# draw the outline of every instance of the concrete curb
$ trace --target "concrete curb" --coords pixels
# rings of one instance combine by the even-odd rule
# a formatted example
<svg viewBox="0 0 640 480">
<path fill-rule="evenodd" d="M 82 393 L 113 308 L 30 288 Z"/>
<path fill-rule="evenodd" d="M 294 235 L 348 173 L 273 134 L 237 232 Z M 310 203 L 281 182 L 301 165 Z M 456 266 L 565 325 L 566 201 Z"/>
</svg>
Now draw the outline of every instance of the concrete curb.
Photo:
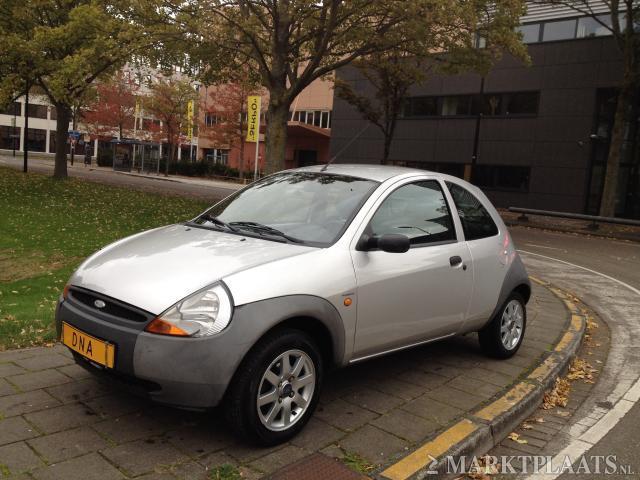
<svg viewBox="0 0 640 480">
<path fill-rule="evenodd" d="M 547 354 L 536 368 L 493 402 L 466 416 L 457 423 L 386 468 L 375 477 L 379 479 L 400 480 L 426 478 L 435 473 L 446 475 L 447 457 L 482 455 L 500 442 L 518 425 L 537 409 L 543 398 L 545 391 L 552 387 L 558 377 L 567 370 L 581 343 L 586 329 L 586 319 L 576 305 L 576 298 L 540 279 L 532 278 L 533 281 L 549 289 L 564 303 L 569 315 L 568 327 L 552 351 Z"/>
<path fill-rule="evenodd" d="M 522 227 L 554 232 L 573 234 L 584 236 L 589 236 L 607 239 L 621 240 L 635 242 L 640 242 L 640 238 L 639 234 L 620 232 L 603 232 L 596 230 L 589 230 L 585 228 L 572 228 L 553 225 L 536 224 L 535 222 L 526 222 L 506 219 L 502 217 L 504 222 L 507 227 Z"/>
</svg>

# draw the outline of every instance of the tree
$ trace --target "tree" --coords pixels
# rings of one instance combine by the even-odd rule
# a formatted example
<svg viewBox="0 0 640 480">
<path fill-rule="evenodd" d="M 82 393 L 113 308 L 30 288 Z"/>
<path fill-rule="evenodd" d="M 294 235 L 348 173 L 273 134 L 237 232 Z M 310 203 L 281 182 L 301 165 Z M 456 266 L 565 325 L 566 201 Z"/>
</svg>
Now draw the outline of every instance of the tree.
<svg viewBox="0 0 640 480">
<path fill-rule="evenodd" d="M 387 51 L 372 53 L 354 61 L 353 65 L 372 87 L 373 95 L 368 95 L 359 91 L 350 83 L 337 78 L 335 82 L 335 93 L 352 105 L 362 116 L 382 132 L 384 145 L 381 163 L 387 162 L 398 119 L 410 88 L 423 82 L 432 70 L 450 73 L 459 73 L 466 70 L 476 70 L 484 73 L 505 51 L 528 62 L 526 51 L 514 29 L 518 24 L 524 5 L 517 2 L 497 3 L 493 9 L 487 9 L 488 4 L 481 2 L 443 2 L 442 8 L 433 10 L 428 20 L 408 21 L 402 34 L 405 40 Z M 483 39 L 483 48 L 477 48 L 478 39 Z"/>
<path fill-rule="evenodd" d="M 73 115 L 73 108 L 97 80 L 105 78 L 121 67 L 135 50 L 147 41 L 145 34 L 135 27 L 126 17 L 128 4 L 127 0 L 110 1 L 104 0 L 61 0 L 54 2 L 38 0 L 3 0 L 0 5 L 0 34 L 4 40 L 0 44 L 0 71 L 9 71 L 10 75 L 0 78 L 0 97 L 8 96 L 7 92 L 19 91 L 24 82 L 23 74 L 27 70 L 33 79 L 33 85 L 41 89 L 57 110 L 56 136 L 56 146 L 66 145 L 68 127 Z M 55 160 L 54 177 L 63 178 L 67 176 L 66 153 L 64 148 L 57 148 Z M 6 62 L 14 62 L 7 66 Z"/>
<path fill-rule="evenodd" d="M 266 133 L 266 172 L 270 173 L 284 168 L 287 126 L 292 101 L 312 82 L 364 56 L 393 48 L 407 37 L 402 34 L 408 23 L 428 22 L 432 11 L 443 9 L 441 0 L 324 0 L 320 2 L 308 0 L 273 0 L 257 2 L 253 0 L 158 0 L 158 11 L 167 12 L 167 4 L 172 2 L 174 8 L 164 16 L 164 24 L 171 24 L 193 43 L 192 56 L 201 60 L 205 66 L 213 70 L 233 72 L 248 62 L 256 63 L 262 84 L 269 92 Z M 520 0 L 505 0 L 510 4 L 520 4 Z"/>
<path fill-rule="evenodd" d="M 169 152 L 168 159 L 165 165 L 165 176 L 168 176 L 169 164 L 175 160 L 175 153 L 180 141 L 182 131 L 188 124 L 187 110 L 188 102 L 196 100 L 197 96 L 191 82 L 171 77 L 160 77 L 149 88 L 149 95 L 143 98 L 142 104 L 145 111 L 150 113 L 162 122 L 163 132 L 169 146 Z"/>
<path fill-rule="evenodd" d="M 619 86 L 616 106 L 610 140 L 603 190 L 600 207 L 600 215 L 612 217 L 616 215 L 616 204 L 620 175 L 619 168 L 625 140 L 625 124 L 629 121 L 634 108 L 639 100 L 640 80 L 640 8 L 639 0 L 604 0 L 597 5 L 606 5 L 609 11 L 604 16 L 601 10 L 594 11 L 595 2 L 587 0 L 537 0 L 536 3 L 552 4 L 567 7 L 579 14 L 589 17 L 613 36 L 617 48 L 621 55 L 623 65 L 622 80 Z"/>
<path fill-rule="evenodd" d="M 118 138 L 122 139 L 128 131 L 133 130 L 136 106 L 136 96 L 140 88 L 130 78 L 125 76 L 123 72 L 119 71 L 114 78 L 97 85 L 95 99 L 88 106 L 82 117 L 92 133 L 99 136 L 112 135 L 116 131 Z"/>
<path fill-rule="evenodd" d="M 263 91 L 249 75 L 238 79 L 234 82 L 216 86 L 210 93 L 203 106 L 205 113 L 210 115 L 210 125 L 206 124 L 199 129 L 199 136 L 209 138 L 218 145 L 225 145 L 231 148 L 238 147 L 240 156 L 239 165 L 240 179 L 244 178 L 245 165 L 244 160 L 246 131 L 247 127 L 247 96 L 252 95 L 260 95 Z"/>
</svg>

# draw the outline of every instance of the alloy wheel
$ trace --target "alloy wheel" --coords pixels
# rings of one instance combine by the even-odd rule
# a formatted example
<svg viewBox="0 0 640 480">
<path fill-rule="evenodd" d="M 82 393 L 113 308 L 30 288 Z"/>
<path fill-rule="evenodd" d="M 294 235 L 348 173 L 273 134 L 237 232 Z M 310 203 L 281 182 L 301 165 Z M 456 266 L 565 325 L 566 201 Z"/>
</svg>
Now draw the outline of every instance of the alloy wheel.
<svg viewBox="0 0 640 480">
<path fill-rule="evenodd" d="M 312 400 L 315 389 L 316 377 L 314 365 L 310 356 L 302 350 L 292 349 L 284 352 L 274 359 L 264 373 L 260 382 L 256 402 L 256 406 L 261 423 L 268 429 L 272 431 L 285 431 L 302 418 Z"/>
</svg>

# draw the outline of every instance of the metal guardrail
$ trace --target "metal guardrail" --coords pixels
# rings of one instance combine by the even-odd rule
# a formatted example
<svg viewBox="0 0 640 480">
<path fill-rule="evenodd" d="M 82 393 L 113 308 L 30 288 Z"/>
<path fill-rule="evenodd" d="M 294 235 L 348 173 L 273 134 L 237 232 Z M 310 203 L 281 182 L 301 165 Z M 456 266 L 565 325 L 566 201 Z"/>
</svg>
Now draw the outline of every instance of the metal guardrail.
<svg viewBox="0 0 640 480">
<path fill-rule="evenodd" d="M 590 221 L 591 223 L 586 227 L 592 230 L 596 230 L 599 228 L 598 223 L 608 223 L 635 226 L 640 226 L 640 220 L 627 219 L 615 217 L 607 217 L 556 211 L 552 211 L 514 207 L 509 207 L 508 210 L 514 213 L 521 213 L 517 220 L 528 221 L 527 215 L 536 215 L 570 219 Z"/>
</svg>

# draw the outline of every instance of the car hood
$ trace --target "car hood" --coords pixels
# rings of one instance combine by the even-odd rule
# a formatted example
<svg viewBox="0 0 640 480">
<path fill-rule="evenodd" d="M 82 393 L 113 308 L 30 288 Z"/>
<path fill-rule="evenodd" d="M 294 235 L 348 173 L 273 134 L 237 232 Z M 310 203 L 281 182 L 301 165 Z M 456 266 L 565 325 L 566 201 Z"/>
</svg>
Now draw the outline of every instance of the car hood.
<svg viewBox="0 0 640 480">
<path fill-rule="evenodd" d="M 231 274 L 270 262 L 316 250 L 315 248 L 272 241 L 183 225 L 173 225 L 144 232 L 118 241 L 102 249 L 87 259 L 72 276 L 69 284 L 95 291 L 135 306 L 154 314 L 159 314 L 186 296 Z"/>
</svg>

